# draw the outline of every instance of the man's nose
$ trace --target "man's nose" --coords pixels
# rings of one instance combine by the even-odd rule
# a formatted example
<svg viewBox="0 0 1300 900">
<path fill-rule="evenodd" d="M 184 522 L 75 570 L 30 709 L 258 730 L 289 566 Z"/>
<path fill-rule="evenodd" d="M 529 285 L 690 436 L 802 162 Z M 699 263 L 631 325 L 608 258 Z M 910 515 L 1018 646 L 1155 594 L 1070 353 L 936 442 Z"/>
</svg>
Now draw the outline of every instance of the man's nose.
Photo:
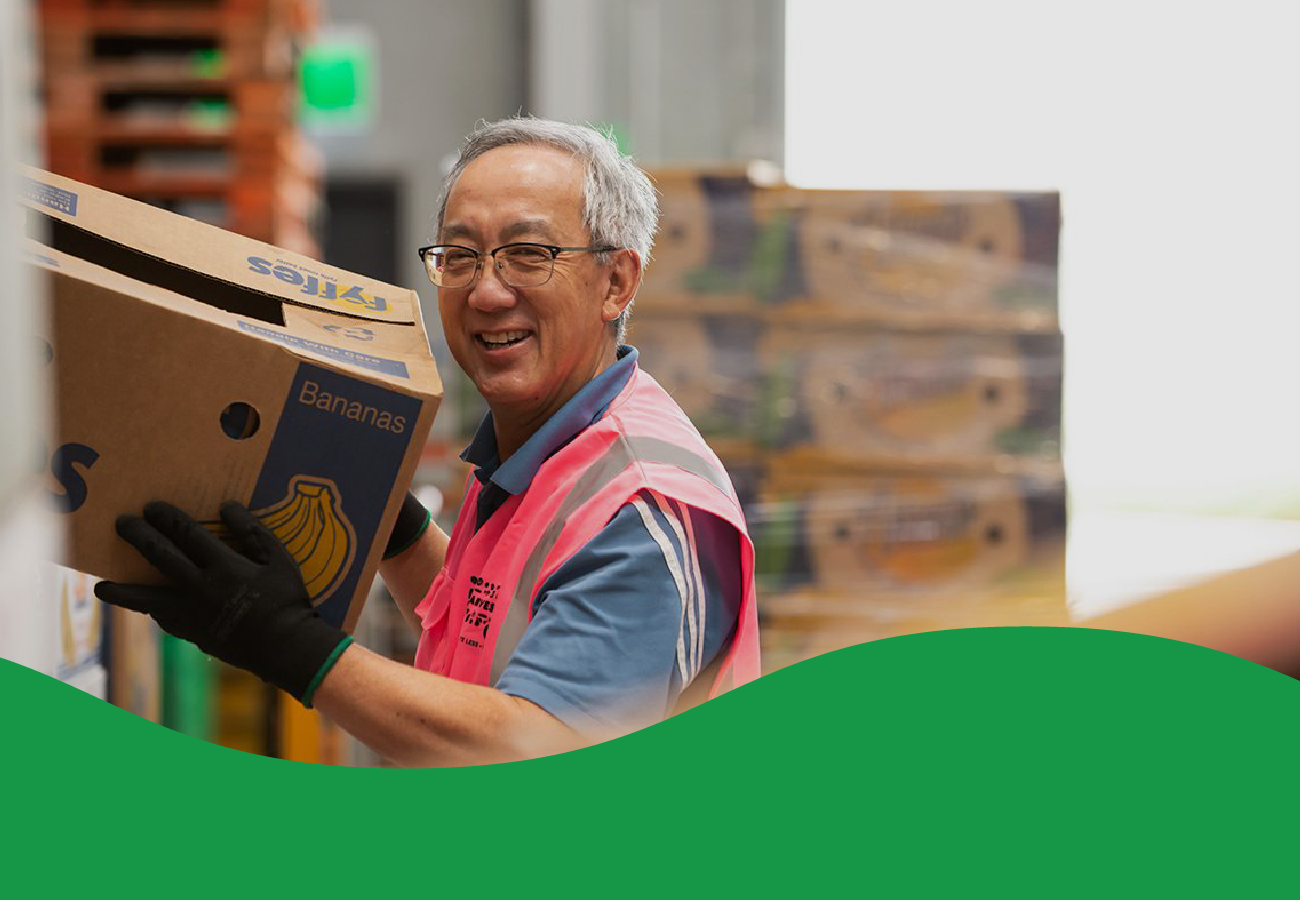
<svg viewBox="0 0 1300 900">
<path fill-rule="evenodd" d="M 486 312 L 490 312 L 508 308 L 514 305 L 516 298 L 514 290 L 504 282 L 502 275 L 494 263 L 493 258 L 484 259 L 483 269 L 471 289 L 467 299 L 469 304 L 475 309 Z"/>
</svg>

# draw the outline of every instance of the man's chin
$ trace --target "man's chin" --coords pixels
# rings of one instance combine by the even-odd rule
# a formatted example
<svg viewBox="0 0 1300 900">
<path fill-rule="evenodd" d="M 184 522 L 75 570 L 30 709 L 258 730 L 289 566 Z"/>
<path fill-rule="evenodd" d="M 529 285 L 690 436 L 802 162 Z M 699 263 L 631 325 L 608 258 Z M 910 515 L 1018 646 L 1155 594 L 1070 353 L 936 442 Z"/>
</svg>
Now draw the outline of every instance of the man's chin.
<svg viewBox="0 0 1300 900">
<path fill-rule="evenodd" d="M 524 404 L 536 403 L 539 394 L 527 384 L 515 379 L 509 379 L 486 377 L 475 382 L 476 387 L 483 398 L 491 408 L 509 408 Z"/>
</svg>

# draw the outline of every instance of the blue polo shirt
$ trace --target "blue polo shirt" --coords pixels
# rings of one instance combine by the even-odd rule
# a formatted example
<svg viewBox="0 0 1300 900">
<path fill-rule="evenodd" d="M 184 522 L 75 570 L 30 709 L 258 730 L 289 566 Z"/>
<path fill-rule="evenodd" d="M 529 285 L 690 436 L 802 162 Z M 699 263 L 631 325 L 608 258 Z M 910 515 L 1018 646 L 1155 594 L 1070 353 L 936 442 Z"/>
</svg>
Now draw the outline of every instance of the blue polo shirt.
<svg viewBox="0 0 1300 900">
<path fill-rule="evenodd" d="M 701 510 L 642 492 L 618 511 L 606 526 L 543 583 L 534 601 L 534 616 L 494 686 L 503 692 L 529 700 L 578 732 L 627 731 L 659 721 L 672 709 L 683 689 L 727 647 L 736 626 L 743 593 L 739 535 L 729 523 Z M 633 347 L 622 345 L 616 363 L 588 383 L 504 463 L 500 462 L 491 413 L 487 414 L 461 458 L 475 466 L 474 474 L 483 486 L 478 499 L 476 530 L 511 496 L 527 490 L 542 463 L 600 417 L 628 383 L 638 354 Z"/>
</svg>

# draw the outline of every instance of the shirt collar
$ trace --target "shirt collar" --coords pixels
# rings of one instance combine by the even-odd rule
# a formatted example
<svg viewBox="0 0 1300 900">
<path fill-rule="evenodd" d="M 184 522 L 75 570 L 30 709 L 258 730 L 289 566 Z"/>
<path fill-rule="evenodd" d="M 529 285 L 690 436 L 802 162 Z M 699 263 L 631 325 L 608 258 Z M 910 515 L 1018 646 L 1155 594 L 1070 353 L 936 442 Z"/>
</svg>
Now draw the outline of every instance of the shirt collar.
<svg viewBox="0 0 1300 900">
<path fill-rule="evenodd" d="M 587 383 L 538 429 L 504 464 L 500 462 L 492 412 L 485 415 L 468 447 L 461 453 L 461 459 L 475 466 L 475 476 L 483 485 L 491 481 L 512 495 L 522 493 L 529 485 L 543 463 L 584 429 L 601 417 L 630 380 L 638 355 L 636 349 L 629 345 L 619 345 L 615 363 Z"/>
</svg>

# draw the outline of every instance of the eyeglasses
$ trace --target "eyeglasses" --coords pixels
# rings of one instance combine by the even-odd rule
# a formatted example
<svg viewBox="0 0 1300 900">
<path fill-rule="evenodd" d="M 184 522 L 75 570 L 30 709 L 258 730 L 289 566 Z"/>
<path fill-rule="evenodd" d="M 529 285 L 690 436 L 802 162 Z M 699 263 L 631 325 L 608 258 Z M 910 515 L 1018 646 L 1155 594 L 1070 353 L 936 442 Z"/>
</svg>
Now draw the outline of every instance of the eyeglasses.
<svg viewBox="0 0 1300 900">
<path fill-rule="evenodd" d="M 620 248 L 605 245 L 577 247 L 565 247 L 528 242 L 517 242 L 501 246 L 487 253 L 459 245 L 436 245 L 418 248 L 418 252 L 430 280 L 439 288 L 457 288 L 466 287 L 474 283 L 482 270 L 484 257 L 490 256 L 497 271 L 508 286 L 519 288 L 537 287 L 547 283 L 553 275 L 555 258 L 562 252 L 610 252 Z"/>
</svg>

